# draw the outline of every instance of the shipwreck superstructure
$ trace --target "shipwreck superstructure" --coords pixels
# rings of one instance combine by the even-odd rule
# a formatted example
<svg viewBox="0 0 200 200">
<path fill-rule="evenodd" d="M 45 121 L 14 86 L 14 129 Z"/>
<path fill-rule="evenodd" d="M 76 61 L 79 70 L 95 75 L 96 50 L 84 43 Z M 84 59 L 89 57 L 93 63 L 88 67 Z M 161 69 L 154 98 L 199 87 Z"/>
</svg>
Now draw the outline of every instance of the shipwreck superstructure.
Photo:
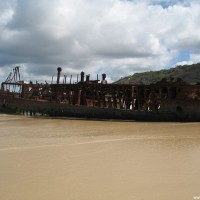
<svg viewBox="0 0 200 200">
<path fill-rule="evenodd" d="M 102 80 L 98 80 L 98 75 L 96 80 L 90 80 L 90 76 L 82 72 L 80 74 L 80 80 L 75 83 L 66 83 L 66 77 L 63 78 L 63 83 L 60 83 L 62 69 L 58 66 L 57 71 L 57 80 L 55 84 L 41 83 L 26 83 L 20 79 L 19 67 L 16 67 L 6 80 L 1 84 L 0 97 L 0 103 L 1 111 L 6 112 L 28 113 L 32 115 L 38 114 L 59 117 L 71 117 L 109 119 L 161 121 L 200 121 L 200 85 L 196 84 L 192 85 L 185 82 L 180 79 L 172 79 L 168 80 L 164 79 L 154 84 L 146 85 L 118 84 L 108 84 L 106 80 L 106 74 L 102 74 Z"/>
</svg>

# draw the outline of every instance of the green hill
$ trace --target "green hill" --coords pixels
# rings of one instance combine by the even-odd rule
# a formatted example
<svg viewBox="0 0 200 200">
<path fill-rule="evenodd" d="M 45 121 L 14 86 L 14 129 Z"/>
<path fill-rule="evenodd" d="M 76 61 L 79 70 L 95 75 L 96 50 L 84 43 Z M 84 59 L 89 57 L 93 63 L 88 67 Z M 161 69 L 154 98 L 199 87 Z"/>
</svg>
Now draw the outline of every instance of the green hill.
<svg viewBox="0 0 200 200">
<path fill-rule="evenodd" d="M 200 63 L 195 64 L 180 66 L 176 66 L 178 67 L 167 69 L 169 70 L 152 71 L 140 73 L 136 73 L 131 76 L 128 76 L 121 79 L 115 82 L 115 83 L 120 84 L 140 84 L 138 85 L 156 83 L 164 78 L 168 79 L 171 78 L 178 79 L 176 78 L 181 78 L 182 80 L 191 84 L 196 84 L 194 83 L 200 82 Z"/>
</svg>

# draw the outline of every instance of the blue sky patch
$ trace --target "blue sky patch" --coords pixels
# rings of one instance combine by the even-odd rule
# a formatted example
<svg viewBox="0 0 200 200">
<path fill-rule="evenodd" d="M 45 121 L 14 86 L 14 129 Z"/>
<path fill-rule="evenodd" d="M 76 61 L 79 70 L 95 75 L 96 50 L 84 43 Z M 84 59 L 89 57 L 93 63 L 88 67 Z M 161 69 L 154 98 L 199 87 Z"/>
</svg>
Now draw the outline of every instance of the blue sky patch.
<svg viewBox="0 0 200 200">
<path fill-rule="evenodd" d="M 187 7 L 190 6 L 190 3 L 183 0 L 175 0 L 161 1 L 163 0 L 159 1 L 154 1 L 152 0 L 152 4 L 155 5 L 160 5 L 165 9 L 171 6 L 173 6 L 177 4 L 182 4 L 182 5 Z"/>
<path fill-rule="evenodd" d="M 171 68 L 171 67 L 176 65 L 177 63 L 186 62 L 190 61 L 190 51 L 188 50 L 183 50 L 179 51 L 179 53 L 177 57 L 173 58 L 169 64 L 164 67 L 166 69 Z"/>
<path fill-rule="evenodd" d="M 189 61 L 190 59 L 190 51 L 188 50 L 181 50 L 179 53 L 179 54 L 176 60 L 178 62 L 185 61 Z"/>
</svg>

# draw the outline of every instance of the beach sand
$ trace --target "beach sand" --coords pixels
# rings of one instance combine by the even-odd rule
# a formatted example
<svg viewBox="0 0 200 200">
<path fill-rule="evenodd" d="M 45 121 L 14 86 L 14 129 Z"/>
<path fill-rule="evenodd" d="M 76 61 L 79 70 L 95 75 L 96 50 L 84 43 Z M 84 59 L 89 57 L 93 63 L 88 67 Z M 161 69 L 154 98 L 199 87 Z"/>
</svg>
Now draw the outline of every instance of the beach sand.
<svg viewBox="0 0 200 200">
<path fill-rule="evenodd" d="M 35 118 L 20 116 L 5 115 L 1 114 L 0 117 L 0 199 L 5 200 L 121 200 L 192 200 L 194 196 L 200 196 L 200 172 L 199 168 L 200 162 L 200 123 L 159 123 L 137 122 L 107 121 L 96 121 L 65 119 Z"/>
</svg>

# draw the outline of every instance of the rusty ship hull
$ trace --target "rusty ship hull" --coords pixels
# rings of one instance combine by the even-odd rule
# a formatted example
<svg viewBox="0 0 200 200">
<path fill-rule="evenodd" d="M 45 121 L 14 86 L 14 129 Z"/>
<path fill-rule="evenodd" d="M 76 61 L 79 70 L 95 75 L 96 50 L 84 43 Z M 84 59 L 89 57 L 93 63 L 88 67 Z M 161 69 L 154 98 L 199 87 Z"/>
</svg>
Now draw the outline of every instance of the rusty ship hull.
<svg viewBox="0 0 200 200">
<path fill-rule="evenodd" d="M 31 115 L 42 115 L 54 117 L 71 117 L 75 118 L 98 119 L 109 119 L 141 121 L 200 121 L 200 105 L 199 101 L 195 100 L 187 101 L 178 100 L 174 101 L 167 100 L 161 103 L 160 108 L 149 110 L 150 109 L 143 106 L 139 109 L 133 108 L 132 109 L 126 108 L 114 107 L 112 102 L 104 101 L 107 105 L 99 107 L 94 105 L 93 103 L 89 105 L 71 104 L 66 103 L 68 102 L 59 102 L 50 100 L 34 99 L 30 99 L 22 98 L 15 94 L 4 94 L 0 93 L 0 112 L 3 113 Z M 108 106 L 109 102 L 112 105 Z"/>
<path fill-rule="evenodd" d="M 78 105 L 71 105 L 60 103 L 45 101 L 39 101 L 23 99 L 10 96 L 11 97 L 0 95 L 0 110 L 2 113 L 17 114 L 32 115 L 30 116 L 39 115 L 43 115 L 53 117 L 66 117 L 75 118 L 98 119 L 113 119 L 122 120 L 145 121 L 200 121 L 200 113 L 196 109 L 197 105 L 193 105 L 193 108 L 189 108 L 197 111 L 191 113 L 184 111 L 186 112 L 181 111 L 181 113 L 175 109 L 174 111 L 154 111 L 138 110 L 122 109 L 108 108 L 90 107 L 83 105 L 82 106 Z M 176 104 L 181 106 L 180 102 Z"/>
<path fill-rule="evenodd" d="M 124 120 L 147 121 L 200 121 L 200 85 L 197 84 L 193 85 L 186 83 L 181 80 L 171 81 L 163 80 L 158 83 L 147 85 L 115 84 L 107 84 L 104 74 L 103 79 L 100 84 L 98 81 L 91 81 L 87 78 L 85 82 L 83 71 L 81 74 L 81 80 L 75 84 L 67 83 L 60 84 L 59 82 L 61 69 L 59 67 L 58 70 L 57 83 L 53 84 L 43 83 L 24 83 L 24 81 L 8 79 L 1 84 L 0 97 L 0 112 L 9 113 L 27 114 L 32 115 L 44 115 L 54 117 L 68 117 L 94 119 L 113 119 Z M 14 77 L 17 77 L 18 69 L 17 67 Z"/>
<path fill-rule="evenodd" d="M 53 117 L 67 117 L 74 118 L 97 119 L 114 119 L 121 120 L 144 121 L 187 121 L 185 122 L 194 121 L 200 121 L 200 110 L 195 108 L 200 107 L 200 105 L 196 103 L 191 106 L 183 111 L 177 111 L 176 105 L 181 105 L 180 101 L 174 106 L 174 110 L 166 111 L 156 111 L 134 110 L 119 109 L 109 108 L 103 108 L 83 106 L 75 105 L 71 105 L 42 101 L 27 100 L 11 97 L 0 96 L 0 113 L 18 114 L 31 115 L 31 116 L 38 115 L 43 115 Z"/>
</svg>

